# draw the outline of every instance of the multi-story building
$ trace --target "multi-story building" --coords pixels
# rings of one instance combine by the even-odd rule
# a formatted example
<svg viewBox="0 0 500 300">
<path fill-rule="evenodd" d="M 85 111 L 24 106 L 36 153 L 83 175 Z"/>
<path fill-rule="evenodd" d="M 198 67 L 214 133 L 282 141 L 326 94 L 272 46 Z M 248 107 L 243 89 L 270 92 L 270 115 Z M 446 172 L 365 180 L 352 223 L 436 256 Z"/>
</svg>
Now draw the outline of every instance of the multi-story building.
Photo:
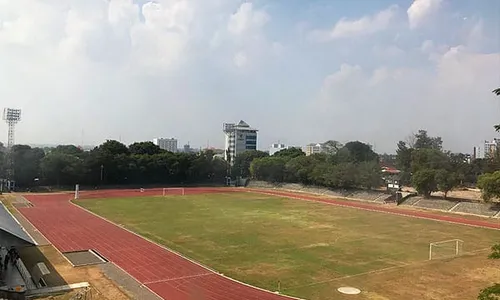
<svg viewBox="0 0 500 300">
<path fill-rule="evenodd" d="M 306 156 L 312 155 L 313 154 L 322 153 L 324 150 L 324 148 L 322 144 L 318 143 L 316 144 L 312 143 L 305 146 L 305 150 Z"/>
<path fill-rule="evenodd" d="M 177 139 L 171 138 L 155 138 L 154 140 L 153 138 L 153 143 L 161 148 L 161 149 L 166 150 L 172 152 L 177 152 L 177 143 L 178 143 Z"/>
<path fill-rule="evenodd" d="M 278 143 L 274 144 L 272 144 L 270 148 L 269 153 L 270 155 L 274 155 L 275 153 L 285 149 L 286 149 L 290 148 L 284 144 Z"/>
<path fill-rule="evenodd" d="M 225 152 L 224 159 L 229 160 L 231 165 L 234 165 L 234 160 L 239 154 L 249 150 L 257 150 L 257 134 L 258 130 L 250 127 L 247 123 L 242 120 L 237 124 L 233 123 L 223 123 L 223 131 L 225 134 Z"/>
<path fill-rule="evenodd" d="M 484 156 L 484 151 L 482 151 L 482 148 L 478 146 L 479 147 L 474 147 L 473 150 L 472 159 L 482 159 L 486 158 Z"/>
<path fill-rule="evenodd" d="M 500 139 L 495 138 L 491 141 L 485 141 L 484 144 L 484 158 L 489 158 L 494 157 L 500 146 Z"/>
</svg>

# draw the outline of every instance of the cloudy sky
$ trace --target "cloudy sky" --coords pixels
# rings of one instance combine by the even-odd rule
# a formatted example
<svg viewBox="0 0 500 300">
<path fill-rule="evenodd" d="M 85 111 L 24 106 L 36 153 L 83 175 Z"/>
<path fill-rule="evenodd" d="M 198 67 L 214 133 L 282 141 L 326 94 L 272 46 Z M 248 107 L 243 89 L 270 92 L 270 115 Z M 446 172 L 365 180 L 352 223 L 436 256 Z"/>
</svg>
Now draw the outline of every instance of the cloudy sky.
<svg viewBox="0 0 500 300">
<path fill-rule="evenodd" d="M 500 1 L 495 0 L 196 0 L 0 0 L 0 102 L 3 107 L 22 108 L 23 120 L 17 127 L 17 143 L 74 143 L 97 144 L 107 139 L 120 139 L 126 143 L 158 137 L 177 137 L 180 144 L 223 146 L 222 123 L 243 120 L 260 130 L 259 148 L 266 149 L 274 142 L 298 145 L 332 139 L 341 141 L 358 140 L 374 144 L 378 152 L 393 152 L 397 141 L 420 128 L 443 137 L 447 149 L 470 152 L 472 147 L 495 136 L 492 125 L 500 121 L 500 99 L 494 97 L 490 90 L 500 85 Z M 3 122 L 0 126 L 0 141 L 6 141 L 7 127 Z"/>
</svg>

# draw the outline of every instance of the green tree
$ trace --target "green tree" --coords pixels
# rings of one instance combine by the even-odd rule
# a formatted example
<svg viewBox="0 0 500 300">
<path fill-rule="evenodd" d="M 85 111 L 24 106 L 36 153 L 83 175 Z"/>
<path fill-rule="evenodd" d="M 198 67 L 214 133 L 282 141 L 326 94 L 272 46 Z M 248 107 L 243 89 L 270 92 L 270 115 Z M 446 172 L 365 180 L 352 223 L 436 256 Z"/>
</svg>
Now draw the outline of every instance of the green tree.
<svg viewBox="0 0 500 300">
<path fill-rule="evenodd" d="M 415 140 L 414 147 L 416 149 L 432 149 L 441 150 L 442 148 L 442 138 L 440 137 L 430 137 L 427 132 L 426 130 L 419 130 L 414 136 Z"/>
<path fill-rule="evenodd" d="M 454 172 L 443 169 L 436 171 L 435 179 L 437 185 L 437 189 L 442 192 L 443 192 L 444 196 L 444 199 L 448 198 L 447 197 L 448 192 L 452 190 L 454 188 L 459 184 L 459 180 L 457 174 Z"/>
<path fill-rule="evenodd" d="M 129 150 L 132 155 L 151 155 L 158 154 L 162 152 L 162 149 L 158 146 L 153 143 L 154 142 L 136 142 L 132 144 L 129 146 Z"/>
<path fill-rule="evenodd" d="M 251 162 L 250 171 L 253 178 L 270 182 L 279 183 L 284 182 L 285 176 L 285 167 L 287 160 L 283 157 L 264 157 L 260 158 L 256 158 Z"/>
<path fill-rule="evenodd" d="M 44 179 L 44 182 L 49 183 L 54 183 L 58 186 L 61 185 L 73 185 L 78 183 L 84 174 L 84 169 L 83 160 L 77 156 L 56 151 L 53 151 L 45 156 L 41 161 L 40 166 Z"/>
<path fill-rule="evenodd" d="M 291 148 L 284 149 L 277 152 L 272 155 L 276 157 L 281 157 L 294 158 L 300 156 L 305 156 L 305 154 L 300 148 L 294 147 L 289 147 Z"/>
<path fill-rule="evenodd" d="M 338 151 L 344 147 L 340 142 L 333 140 L 329 140 L 325 142 L 322 145 L 324 153 L 328 154 L 329 155 L 333 155 L 337 154 Z"/>
<path fill-rule="evenodd" d="M 377 154 L 373 151 L 371 146 L 367 144 L 363 143 L 359 141 L 353 141 L 345 144 L 344 148 L 348 150 L 350 155 L 350 156 L 354 162 L 377 161 L 377 163 L 379 159 L 378 154 Z"/>
<path fill-rule="evenodd" d="M 11 150 L 12 159 L 13 159 L 14 178 L 17 186 L 26 186 L 28 187 L 34 185 L 34 179 L 40 177 L 40 163 L 45 155 L 44 151 L 40 148 L 32 148 L 27 145 L 14 145 Z"/>
<path fill-rule="evenodd" d="M 366 162 L 362 162 L 357 165 L 358 171 L 357 186 L 362 187 L 367 189 L 371 189 L 375 187 L 379 187 L 382 185 L 381 170 L 380 165 L 376 162 L 372 162 L 368 161 Z"/>
<path fill-rule="evenodd" d="M 487 202 L 491 201 L 494 198 L 500 198 L 500 171 L 496 171 L 492 173 L 487 173 L 479 176 L 477 185 L 481 190 L 483 200 Z"/>
<path fill-rule="evenodd" d="M 234 160 L 234 163 L 232 169 L 232 174 L 235 176 L 247 177 L 250 176 L 250 165 L 253 160 L 259 158 L 268 157 L 269 153 L 257 150 L 249 150 L 242 153 L 238 154 Z"/>
<path fill-rule="evenodd" d="M 477 300 L 496 300 L 500 299 L 500 284 L 497 283 L 480 291 L 480 295 L 479 293 Z M 500 259 L 500 244 L 496 244 L 491 248 L 492 252 L 488 257 L 490 259 Z"/>
<path fill-rule="evenodd" d="M 432 169 L 421 169 L 413 174 L 412 179 L 412 184 L 419 194 L 423 195 L 426 199 L 430 197 L 431 193 L 437 191 L 436 174 L 436 170 Z"/>
<path fill-rule="evenodd" d="M 422 169 L 435 169 L 433 170 L 442 169 L 449 169 L 449 161 L 447 155 L 441 151 L 437 149 L 433 148 L 419 148 L 412 151 L 411 171 L 414 173 Z"/>
</svg>

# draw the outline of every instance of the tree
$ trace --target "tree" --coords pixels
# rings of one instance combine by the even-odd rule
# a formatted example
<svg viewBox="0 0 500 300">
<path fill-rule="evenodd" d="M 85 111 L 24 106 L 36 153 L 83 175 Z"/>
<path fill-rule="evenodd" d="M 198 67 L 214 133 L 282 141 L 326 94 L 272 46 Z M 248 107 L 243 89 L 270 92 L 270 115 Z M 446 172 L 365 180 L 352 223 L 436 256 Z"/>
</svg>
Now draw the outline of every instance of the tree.
<svg viewBox="0 0 500 300">
<path fill-rule="evenodd" d="M 500 171 L 495 171 L 497 172 L 483 174 L 478 177 L 478 183 L 477 185 L 481 190 L 483 200 L 487 202 L 491 201 L 491 199 L 500 197 Z"/>
<path fill-rule="evenodd" d="M 77 156 L 56 151 L 53 151 L 43 158 L 40 163 L 41 172 L 44 178 L 44 182 L 54 183 L 58 186 L 62 184 L 65 185 L 72 185 L 77 184 L 84 174 L 84 169 L 83 160 Z"/>
<path fill-rule="evenodd" d="M 449 169 L 449 161 L 447 155 L 441 151 L 437 149 L 431 148 L 421 148 L 419 149 L 415 149 L 412 151 L 411 162 L 411 171 L 414 173 L 422 169 L 432 169 L 436 170 L 441 169 Z"/>
<path fill-rule="evenodd" d="M 51 152 L 56 152 L 65 154 L 72 155 L 79 157 L 81 157 L 83 156 L 85 152 L 81 149 L 73 145 L 60 145 L 48 151 Z"/>
<path fill-rule="evenodd" d="M 479 293 L 477 300 L 496 300 L 500 299 L 500 284 L 497 283 L 480 291 L 480 295 Z M 492 252 L 488 257 L 490 259 L 500 259 L 500 244 L 496 244 L 491 248 Z"/>
<path fill-rule="evenodd" d="M 458 185 L 459 181 L 457 176 L 456 173 L 443 169 L 436 171 L 436 176 L 435 178 L 438 190 L 444 193 L 444 199 L 448 198 L 447 197 L 448 192 Z"/>
<path fill-rule="evenodd" d="M 300 148 L 294 147 L 289 147 L 291 148 L 283 149 L 273 154 L 273 156 L 277 157 L 281 157 L 294 158 L 300 156 L 305 156 L 305 154 Z"/>
<path fill-rule="evenodd" d="M 414 148 L 417 149 L 432 149 L 441 150 L 442 148 L 442 138 L 440 137 L 430 137 L 427 132 L 426 130 L 419 130 L 415 135 L 415 139 Z"/>
<path fill-rule="evenodd" d="M 500 96 L 500 88 L 498 88 L 492 91 L 496 96 Z M 499 132 L 500 130 L 500 125 L 495 125 L 494 127 L 497 132 Z"/>
<path fill-rule="evenodd" d="M 237 176 L 246 177 L 250 176 L 250 165 L 253 160 L 258 158 L 269 157 L 269 153 L 257 150 L 249 150 L 239 154 L 235 157 L 234 162 L 232 169 L 232 174 Z"/>
<path fill-rule="evenodd" d="M 376 161 L 380 160 L 377 154 L 373 151 L 371 146 L 367 144 L 363 143 L 359 141 L 353 141 L 345 144 L 344 148 L 348 150 L 351 157 L 354 162 Z"/>
<path fill-rule="evenodd" d="M 423 195 L 425 198 L 429 198 L 432 192 L 437 191 L 436 174 L 436 170 L 432 169 L 421 169 L 414 173 L 412 177 L 412 184 L 419 194 Z"/>
<path fill-rule="evenodd" d="M 11 150 L 12 158 L 13 159 L 14 179 L 17 185 L 22 186 L 29 186 L 33 185 L 34 180 L 40 176 L 40 162 L 45 155 L 44 151 L 40 148 L 32 148 L 27 145 L 14 145 Z"/>
<path fill-rule="evenodd" d="M 362 187 L 368 189 L 372 189 L 373 187 L 377 187 L 381 186 L 382 182 L 381 177 L 381 169 L 378 163 L 373 161 L 373 162 L 368 161 L 366 162 L 362 162 L 358 164 L 358 171 L 357 186 Z"/>
<path fill-rule="evenodd" d="M 260 180 L 264 180 L 270 182 L 279 183 L 284 182 L 285 176 L 285 169 L 286 159 L 283 157 L 263 157 L 255 159 L 251 162 L 250 171 L 253 178 Z"/>
<path fill-rule="evenodd" d="M 135 142 L 129 146 L 129 150 L 131 154 L 136 155 L 151 155 L 158 154 L 162 152 L 162 149 L 158 146 L 156 145 L 152 142 Z"/>
<path fill-rule="evenodd" d="M 325 142 L 322 145 L 323 150 L 326 154 L 333 155 L 337 154 L 338 151 L 343 147 L 342 143 L 339 142 L 334 140 L 329 140 Z"/>
</svg>

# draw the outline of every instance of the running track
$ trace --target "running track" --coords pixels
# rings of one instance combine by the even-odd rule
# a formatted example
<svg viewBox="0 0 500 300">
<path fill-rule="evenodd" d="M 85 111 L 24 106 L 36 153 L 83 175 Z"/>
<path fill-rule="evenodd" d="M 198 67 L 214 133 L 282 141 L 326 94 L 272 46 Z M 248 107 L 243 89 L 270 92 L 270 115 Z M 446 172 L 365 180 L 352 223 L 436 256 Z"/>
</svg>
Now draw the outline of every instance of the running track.
<svg viewBox="0 0 500 300">
<path fill-rule="evenodd" d="M 35 207 L 19 208 L 20 212 L 59 250 L 63 252 L 93 249 L 121 268 L 164 299 L 173 300 L 189 300 L 193 299 L 214 300 L 276 300 L 289 298 L 248 286 L 223 276 L 161 247 L 98 217 L 67 201 L 73 196 L 68 194 L 54 194 L 50 195 L 29 195 L 25 196 Z M 500 230 L 500 224 L 451 216 L 441 215 L 349 201 L 326 198 L 311 195 L 272 190 L 256 190 L 251 191 L 347 207 L 459 224 Z M 160 195 L 163 190 L 147 190 L 141 193 L 136 190 L 113 190 L 82 194 L 85 198 Z M 186 194 L 240 191 L 242 189 L 193 188 L 184 188 Z"/>
<path fill-rule="evenodd" d="M 73 195 L 67 194 L 54 194 L 50 195 L 29 195 L 25 196 L 35 207 L 18 208 L 20 212 L 61 252 L 95 249 L 109 261 L 114 263 L 165 300 L 191 300 L 195 299 L 210 300 L 282 300 L 290 298 L 252 287 L 238 282 L 218 274 L 206 268 L 163 248 L 88 212 L 69 202 Z M 96 193 L 85 195 L 91 198 L 117 196 L 134 196 L 161 195 L 162 190 L 153 192 L 147 189 L 143 194 L 136 191 L 104 191 L 107 193 Z M 185 189 L 185 194 L 220 192 L 220 189 Z"/>
</svg>

